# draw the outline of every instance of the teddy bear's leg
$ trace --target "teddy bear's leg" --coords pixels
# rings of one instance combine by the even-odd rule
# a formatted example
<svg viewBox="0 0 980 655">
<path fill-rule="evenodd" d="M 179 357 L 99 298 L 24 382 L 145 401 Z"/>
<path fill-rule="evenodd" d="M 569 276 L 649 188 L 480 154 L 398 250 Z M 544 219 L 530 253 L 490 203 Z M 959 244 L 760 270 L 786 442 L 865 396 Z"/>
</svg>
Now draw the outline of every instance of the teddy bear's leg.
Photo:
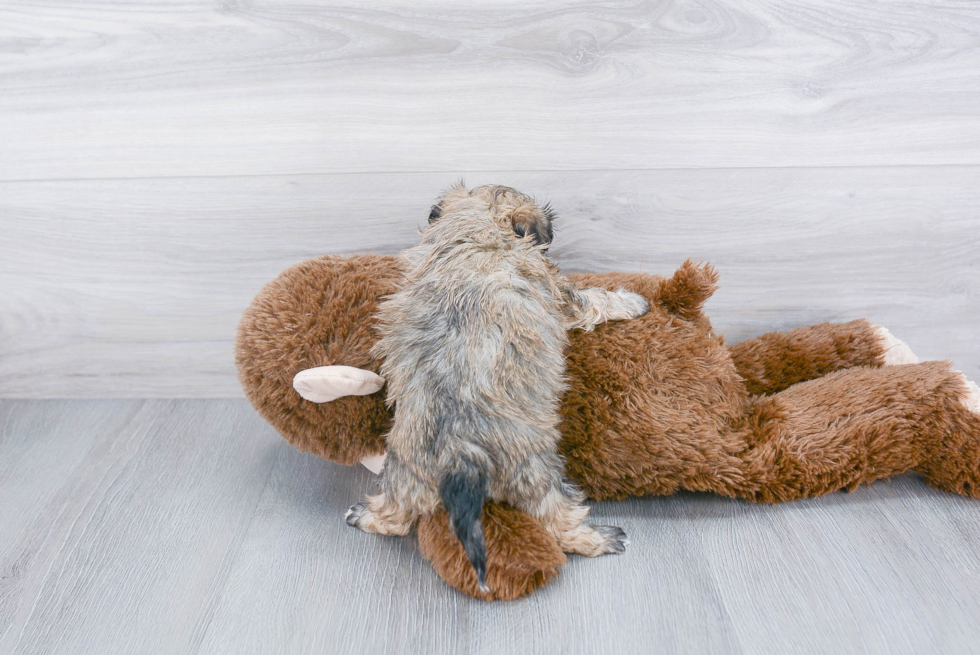
<svg viewBox="0 0 980 655">
<path fill-rule="evenodd" d="M 916 363 L 917 359 L 907 345 L 896 338 L 888 330 L 862 319 L 841 324 L 826 323 L 797 329 L 784 333 L 774 332 L 740 342 L 729 348 L 738 373 L 744 379 L 749 393 L 757 395 L 775 393 L 801 382 L 821 377 L 835 371 L 860 366 L 876 366 Z"/>
<path fill-rule="evenodd" d="M 965 375 L 958 371 L 952 371 L 964 381 L 967 390 L 960 402 L 969 412 L 954 412 L 951 418 L 952 428 L 948 436 L 943 440 L 935 442 L 928 455 L 915 469 L 924 476 L 928 484 L 944 491 L 980 498 L 980 431 L 977 427 L 980 422 L 980 387 L 974 382 L 966 379 Z"/>
<path fill-rule="evenodd" d="M 795 386 L 771 396 L 753 397 L 747 421 L 741 428 L 745 444 L 743 455 L 745 477 L 734 488 L 736 495 L 767 502 L 791 500 L 849 488 L 911 470 L 921 472 L 934 487 L 980 498 L 980 412 L 980 392 L 959 372 L 951 370 L 948 361 L 917 364 L 844 370 Z"/>
<path fill-rule="evenodd" d="M 489 591 L 480 590 L 476 573 L 459 541 L 451 530 L 447 513 L 441 509 L 420 519 L 417 528 L 421 553 L 431 562 L 437 574 L 449 585 L 469 595 L 486 600 L 511 600 L 528 594 L 555 578 L 566 561 L 566 556 L 559 547 L 557 540 L 529 515 L 508 505 L 488 502 L 484 506 L 482 522 L 487 549 L 487 579 Z"/>
</svg>

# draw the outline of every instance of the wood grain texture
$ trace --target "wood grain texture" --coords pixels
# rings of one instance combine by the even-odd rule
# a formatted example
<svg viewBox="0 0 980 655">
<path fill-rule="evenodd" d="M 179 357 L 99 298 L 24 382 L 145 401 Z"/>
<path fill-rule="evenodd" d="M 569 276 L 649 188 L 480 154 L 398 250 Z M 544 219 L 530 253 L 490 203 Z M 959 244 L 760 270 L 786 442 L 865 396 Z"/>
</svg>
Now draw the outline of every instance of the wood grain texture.
<svg viewBox="0 0 980 655">
<path fill-rule="evenodd" d="M 0 10 L 0 180 L 377 172 L 547 170 L 955 164 L 980 165 L 980 5 L 954 0 L 861 3 L 832 0 L 668 0 L 577 3 L 570 0 L 465 4 L 453 2 L 162 2 L 7 0 Z"/>
<path fill-rule="evenodd" d="M 88 402 L 46 401 L 3 403 L 0 462 L 16 474 L 0 476 L 0 505 L 4 510 L 0 536 L 0 651 L 7 653 L 81 653 L 192 652 L 220 594 L 280 446 L 277 436 L 239 403 L 114 401 Z"/>
<path fill-rule="evenodd" d="M 0 185 L 0 397 L 231 397 L 241 395 L 232 362 L 232 338 L 240 314 L 265 282 L 293 263 L 325 253 L 394 252 L 413 244 L 434 197 L 457 178 L 451 174 L 376 175 L 25 182 Z M 776 169 L 464 174 L 469 183 L 501 182 L 552 200 L 559 214 L 553 257 L 567 272 L 625 270 L 667 274 L 687 258 L 712 261 L 721 271 L 721 289 L 706 307 L 718 330 L 734 341 L 772 330 L 863 317 L 887 326 L 925 359 L 948 359 L 980 381 L 980 184 L 980 167 L 895 167 L 884 169 Z"/>
<path fill-rule="evenodd" d="M 755 505 L 700 493 L 596 504 L 594 521 L 624 526 L 632 540 L 626 555 L 594 559 L 573 557 L 557 581 L 529 598 L 488 605 L 461 595 L 441 583 L 419 553 L 414 538 L 386 538 L 349 529 L 341 518 L 347 505 L 371 489 L 375 479 L 363 469 L 338 466 L 292 450 L 240 400 L 118 401 L 1 401 L 0 414 L 0 651 L 14 654 L 140 652 L 209 653 L 646 653 L 874 653 L 971 652 L 980 637 L 980 503 L 929 489 L 915 477 L 904 476 L 850 493 L 782 505 Z"/>
</svg>

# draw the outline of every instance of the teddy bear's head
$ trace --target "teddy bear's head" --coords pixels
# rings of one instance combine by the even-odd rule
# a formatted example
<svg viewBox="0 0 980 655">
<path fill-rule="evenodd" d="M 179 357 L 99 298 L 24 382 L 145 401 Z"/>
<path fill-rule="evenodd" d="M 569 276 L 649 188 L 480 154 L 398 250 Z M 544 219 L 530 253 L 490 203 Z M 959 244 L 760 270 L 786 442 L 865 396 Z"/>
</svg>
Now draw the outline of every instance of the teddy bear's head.
<svg viewBox="0 0 980 655">
<path fill-rule="evenodd" d="M 379 298 L 395 292 L 401 275 L 397 257 L 383 255 L 364 255 L 349 257 L 327 256 L 297 264 L 266 285 L 253 301 L 240 322 L 236 342 L 236 363 L 245 394 L 261 415 L 297 448 L 349 466 L 385 452 L 384 438 L 392 417 L 379 390 L 384 381 L 376 375 L 380 363 L 369 354 L 377 339 L 372 320 Z M 323 396 L 310 403 L 293 386 L 297 385 L 300 389 L 306 380 Z M 327 374 L 337 390 L 330 398 L 323 379 L 314 379 L 318 372 Z"/>
</svg>

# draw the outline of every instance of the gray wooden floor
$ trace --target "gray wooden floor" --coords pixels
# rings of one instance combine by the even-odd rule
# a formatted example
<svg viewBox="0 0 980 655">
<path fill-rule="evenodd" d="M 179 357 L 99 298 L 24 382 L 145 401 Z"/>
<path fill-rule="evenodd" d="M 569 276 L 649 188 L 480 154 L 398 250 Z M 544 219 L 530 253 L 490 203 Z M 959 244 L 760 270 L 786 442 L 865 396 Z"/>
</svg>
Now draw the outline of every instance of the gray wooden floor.
<svg viewBox="0 0 980 655">
<path fill-rule="evenodd" d="M 596 505 L 595 518 L 624 526 L 633 541 L 625 556 L 571 560 L 556 583 L 524 600 L 486 605 L 444 587 L 420 555 L 414 538 L 389 538 L 361 533 L 344 525 L 342 511 L 370 487 L 373 477 L 361 468 L 345 468 L 292 450 L 241 400 L 28 400 L 0 401 L 0 653 L 315 653 L 601 653 L 967 653 L 980 649 L 980 503 L 936 492 L 909 475 L 848 494 L 777 506 L 754 505 L 707 495 L 686 494 Z"/>
</svg>

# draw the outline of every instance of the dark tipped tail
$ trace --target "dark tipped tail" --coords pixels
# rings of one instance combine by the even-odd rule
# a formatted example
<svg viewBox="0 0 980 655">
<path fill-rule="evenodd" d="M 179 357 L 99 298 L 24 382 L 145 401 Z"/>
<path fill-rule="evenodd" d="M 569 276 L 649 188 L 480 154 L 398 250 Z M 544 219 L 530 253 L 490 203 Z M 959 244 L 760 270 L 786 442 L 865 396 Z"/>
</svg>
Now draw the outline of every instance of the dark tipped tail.
<svg viewBox="0 0 980 655">
<path fill-rule="evenodd" d="M 487 480 L 478 467 L 472 465 L 464 466 L 456 471 L 446 474 L 440 485 L 440 494 L 444 505 L 450 518 L 450 524 L 466 553 L 477 574 L 480 590 L 486 592 L 490 591 L 486 579 L 486 549 L 481 520 L 483 504 L 486 494 Z"/>
</svg>

